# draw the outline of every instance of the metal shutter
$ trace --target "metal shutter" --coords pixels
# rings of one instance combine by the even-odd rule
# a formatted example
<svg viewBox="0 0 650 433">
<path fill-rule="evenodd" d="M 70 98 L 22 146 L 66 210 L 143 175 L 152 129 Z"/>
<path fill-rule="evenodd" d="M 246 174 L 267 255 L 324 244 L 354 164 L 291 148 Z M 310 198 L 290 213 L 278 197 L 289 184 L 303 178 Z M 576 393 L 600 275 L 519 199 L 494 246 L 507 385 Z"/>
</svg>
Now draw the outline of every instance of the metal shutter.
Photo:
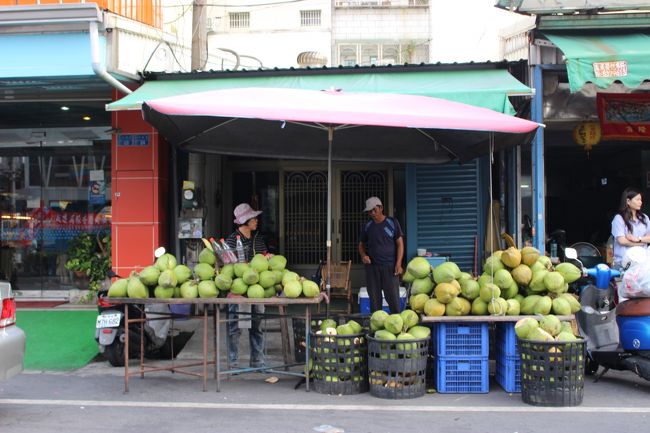
<svg viewBox="0 0 650 433">
<path fill-rule="evenodd" d="M 481 215 L 479 179 L 479 164 L 476 159 L 463 164 L 453 163 L 438 165 L 422 165 L 408 164 L 406 170 L 407 214 L 407 259 L 415 257 L 417 248 L 426 248 L 429 252 L 450 254 L 451 258 L 463 271 L 472 272 L 474 263 L 474 249 L 476 235 L 480 243 Z"/>
</svg>

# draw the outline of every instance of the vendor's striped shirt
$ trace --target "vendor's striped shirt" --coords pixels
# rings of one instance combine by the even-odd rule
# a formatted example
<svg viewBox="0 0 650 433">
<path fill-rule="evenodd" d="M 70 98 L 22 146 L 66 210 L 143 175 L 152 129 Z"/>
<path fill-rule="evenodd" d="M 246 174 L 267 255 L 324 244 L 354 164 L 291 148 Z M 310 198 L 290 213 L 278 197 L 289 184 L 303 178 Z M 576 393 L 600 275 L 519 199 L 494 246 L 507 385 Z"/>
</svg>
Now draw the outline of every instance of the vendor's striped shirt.
<svg viewBox="0 0 650 433">
<path fill-rule="evenodd" d="M 255 254 L 264 254 L 268 252 L 268 249 L 263 239 L 263 236 L 257 231 L 253 232 L 250 239 L 246 238 L 239 230 L 235 230 L 225 241 L 228 246 L 236 253 L 236 236 L 239 235 L 242 241 L 247 263 L 251 260 Z"/>
</svg>

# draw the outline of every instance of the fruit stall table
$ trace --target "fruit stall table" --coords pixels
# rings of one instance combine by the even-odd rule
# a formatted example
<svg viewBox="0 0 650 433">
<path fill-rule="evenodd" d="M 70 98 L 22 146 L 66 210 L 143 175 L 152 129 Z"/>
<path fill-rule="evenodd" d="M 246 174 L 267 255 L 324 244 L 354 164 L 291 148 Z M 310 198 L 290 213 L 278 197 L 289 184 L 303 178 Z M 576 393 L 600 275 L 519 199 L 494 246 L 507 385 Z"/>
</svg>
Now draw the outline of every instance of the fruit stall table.
<svg viewBox="0 0 650 433">
<path fill-rule="evenodd" d="M 521 319 L 528 317 L 536 317 L 536 315 L 501 316 L 491 316 L 422 316 L 421 323 L 468 323 L 485 322 L 489 323 L 498 322 L 516 322 Z M 576 317 L 573 315 L 555 315 L 561 321 L 573 321 Z"/>
<path fill-rule="evenodd" d="M 311 298 L 292 298 L 278 297 L 255 299 L 243 297 L 219 298 L 196 298 L 192 299 L 178 298 L 169 299 L 147 298 L 109 298 L 112 304 L 124 306 L 124 328 L 125 342 L 124 386 L 125 392 L 129 392 L 129 376 L 139 374 L 142 378 L 146 372 L 163 371 L 168 371 L 201 377 L 203 381 L 203 391 L 207 391 L 208 365 L 214 365 L 214 377 L 217 382 L 216 390 L 220 392 L 220 376 L 231 374 L 235 371 L 222 371 L 219 353 L 221 342 L 220 328 L 217 324 L 222 323 L 220 310 L 219 306 L 231 304 L 239 305 L 254 304 L 278 307 L 281 318 L 286 319 L 286 307 L 293 305 L 305 305 L 305 342 L 307 354 L 309 351 L 309 339 L 311 323 L 310 316 L 310 305 L 318 305 L 326 296 L 321 293 L 319 297 Z M 142 305 L 153 304 L 165 304 L 169 305 L 180 304 L 203 305 L 203 313 L 194 317 L 202 320 L 203 332 L 203 358 L 198 362 L 176 363 L 172 357 L 170 366 L 144 364 L 144 356 L 143 339 L 141 334 L 140 358 L 138 371 L 133 372 L 129 371 L 129 325 L 137 323 L 143 323 L 149 320 L 160 320 L 166 317 L 155 319 L 129 318 L 128 304 Z M 304 373 L 285 371 L 271 370 L 275 368 L 285 368 L 296 364 L 289 364 L 287 355 L 288 349 L 284 348 L 284 365 L 273 367 L 264 367 L 264 371 L 272 371 L 278 373 L 304 377 L 307 391 L 309 391 L 309 369 L 306 368 Z M 214 306 L 212 315 L 213 347 L 213 359 L 208 361 L 209 306 Z M 188 367 L 202 366 L 202 372 L 198 373 L 187 370 Z M 283 337 L 287 335 L 286 321 L 281 320 Z M 236 372 L 253 372 L 261 369 L 251 368 L 235 370 Z M 171 313 L 167 316 L 173 319 L 180 315 Z M 283 338 L 283 347 L 287 339 Z M 140 332 L 144 332 L 141 325 Z"/>
</svg>

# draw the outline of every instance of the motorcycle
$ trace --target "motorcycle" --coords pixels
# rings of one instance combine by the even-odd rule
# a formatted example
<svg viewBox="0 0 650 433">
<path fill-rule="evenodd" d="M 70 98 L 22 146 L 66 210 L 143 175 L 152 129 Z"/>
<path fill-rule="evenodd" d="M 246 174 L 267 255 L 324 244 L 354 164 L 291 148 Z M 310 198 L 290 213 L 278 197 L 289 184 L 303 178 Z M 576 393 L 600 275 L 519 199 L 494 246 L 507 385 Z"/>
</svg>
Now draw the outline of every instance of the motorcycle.
<svg viewBox="0 0 650 433">
<path fill-rule="evenodd" d="M 605 264 L 599 264 L 591 268 L 585 268 L 579 259 L 575 249 L 567 248 L 565 252 L 567 258 L 579 263 L 585 277 L 590 277 L 595 282 L 583 288 L 580 296 L 581 310 L 575 314 L 580 333 L 587 339 L 587 348 L 586 373 L 596 374 L 596 382 L 611 369 L 633 372 L 643 379 L 650 380 L 650 298 L 638 298 L 626 300 L 615 305 L 615 285 L 609 284 L 611 280 L 621 276 L 621 272 L 611 269 Z M 604 368 L 598 373 L 599 366 Z"/>
<path fill-rule="evenodd" d="M 97 304 L 99 313 L 96 322 L 96 329 L 95 338 L 98 344 L 99 351 L 112 366 L 119 367 L 124 366 L 124 351 L 126 335 L 124 331 L 124 314 L 123 310 L 110 302 L 110 298 L 107 297 L 108 289 L 101 289 L 98 294 Z M 141 326 L 145 325 L 142 334 L 144 338 L 144 356 L 148 358 L 169 357 L 171 344 L 170 330 L 171 320 L 158 319 L 134 324 L 128 327 L 129 347 L 129 358 L 135 358 L 139 356 L 141 344 Z M 169 314 L 169 307 L 164 304 L 151 304 L 145 305 L 127 304 L 129 319 L 160 318 Z M 165 253 L 165 249 L 161 247 L 154 252 L 156 259 Z M 111 270 L 108 277 L 120 277 Z"/>
</svg>

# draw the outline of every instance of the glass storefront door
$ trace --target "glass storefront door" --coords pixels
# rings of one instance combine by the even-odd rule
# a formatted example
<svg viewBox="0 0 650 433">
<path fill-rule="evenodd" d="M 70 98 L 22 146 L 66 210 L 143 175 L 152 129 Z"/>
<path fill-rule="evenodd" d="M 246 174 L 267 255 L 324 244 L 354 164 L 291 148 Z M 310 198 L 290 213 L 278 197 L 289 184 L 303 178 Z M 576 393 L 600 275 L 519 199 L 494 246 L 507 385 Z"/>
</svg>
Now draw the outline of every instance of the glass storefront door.
<svg viewBox="0 0 650 433">
<path fill-rule="evenodd" d="M 69 242 L 81 233 L 110 234 L 111 199 L 110 140 L 75 140 L 53 143 L 41 140 L 20 145 L 0 144 L 0 278 L 9 280 L 15 290 L 28 296 L 59 296 L 56 291 L 78 288 L 83 289 L 83 277 L 76 276 L 65 268 Z"/>
</svg>

